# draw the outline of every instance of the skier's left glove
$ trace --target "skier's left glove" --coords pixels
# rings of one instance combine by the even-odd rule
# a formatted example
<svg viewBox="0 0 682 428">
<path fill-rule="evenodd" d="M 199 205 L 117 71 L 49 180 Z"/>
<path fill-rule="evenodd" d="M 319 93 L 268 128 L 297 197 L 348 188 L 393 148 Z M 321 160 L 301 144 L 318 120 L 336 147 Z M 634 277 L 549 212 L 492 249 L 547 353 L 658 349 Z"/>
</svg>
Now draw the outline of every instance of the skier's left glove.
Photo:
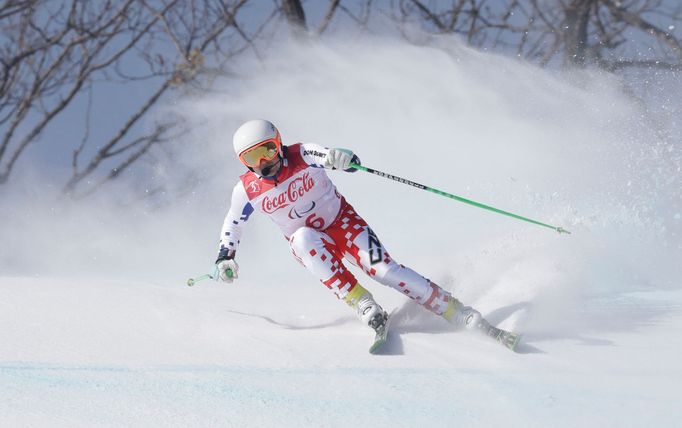
<svg viewBox="0 0 682 428">
<path fill-rule="evenodd" d="M 217 272 L 217 279 L 223 282 L 227 283 L 231 283 L 238 278 L 238 273 L 239 267 L 234 259 L 235 255 L 235 251 L 229 251 L 225 249 L 219 253 L 218 259 L 215 261 Z"/>
<path fill-rule="evenodd" d="M 360 164 L 359 158 L 349 149 L 331 148 L 329 151 L 325 160 L 324 167 L 330 169 L 343 170 L 349 172 L 354 172 L 357 170 L 349 167 L 351 163 Z"/>
<path fill-rule="evenodd" d="M 229 260 L 225 260 L 221 261 L 216 265 L 218 270 L 218 279 L 223 282 L 227 283 L 231 283 L 238 278 L 238 265 L 234 259 Z"/>
</svg>

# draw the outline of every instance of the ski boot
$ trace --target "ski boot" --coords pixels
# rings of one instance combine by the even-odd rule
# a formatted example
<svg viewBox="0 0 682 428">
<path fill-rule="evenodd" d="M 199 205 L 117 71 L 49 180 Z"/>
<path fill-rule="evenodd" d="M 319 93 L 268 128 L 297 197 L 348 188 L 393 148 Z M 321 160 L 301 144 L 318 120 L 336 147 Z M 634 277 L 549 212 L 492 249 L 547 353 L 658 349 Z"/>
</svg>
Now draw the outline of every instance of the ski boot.
<svg viewBox="0 0 682 428">
<path fill-rule="evenodd" d="M 481 316 L 480 312 L 468 306 L 465 306 L 455 298 L 451 298 L 446 310 L 442 315 L 447 321 L 459 328 L 463 328 L 470 331 L 477 331 L 491 338 L 511 350 L 514 351 L 520 339 L 520 335 L 515 333 L 503 330 L 493 326 Z"/>
<path fill-rule="evenodd" d="M 352 308 L 355 309 L 357 315 L 361 322 L 369 326 L 378 333 L 383 329 L 389 316 L 374 299 L 371 293 L 365 289 L 358 283 L 353 288 L 343 300 Z"/>
<path fill-rule="evenodd" d="M 448 303 L 448 306 L 441 316 L 457 328 L 463 328 L 467 330 L 474 330 L 486 324 L 488 324 L 478 311 L 468 306 L 465 306 L 455 298 L 451 297 Z"/>
<path fill-rule="evenodd" d="M 379 353 L 388 339 L 389 327 L 389 314 L 378 305 L 371 294 L 358 283 L 353 288 L 343 300 L 356 311 L 358 318 L 374 330 L 375 334 L 374 340 L 369 349 L 370 353 L 375 354 Z"/>
</svg>

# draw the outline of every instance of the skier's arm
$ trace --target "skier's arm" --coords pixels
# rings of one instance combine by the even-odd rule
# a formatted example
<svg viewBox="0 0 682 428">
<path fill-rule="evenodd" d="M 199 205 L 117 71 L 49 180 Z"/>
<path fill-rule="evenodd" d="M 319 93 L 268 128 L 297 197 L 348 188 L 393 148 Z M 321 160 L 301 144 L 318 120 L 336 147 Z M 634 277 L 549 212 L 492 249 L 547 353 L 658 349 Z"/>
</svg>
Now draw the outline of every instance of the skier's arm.
<svg viewBox="0 0 682 428">
<path fill-rule="evenodd" d="M 338 170 L 339 169 L 349 172 L 355 172 L 355 169 L 349 167 L 350 163 L 361 164 L 360 159 L 350 149 L 334 148 L 328 148 L 313 144 L 301 144 L 301 155 L 305 162 L 312 166 Z"/>
<path fill-rule="evenodd" d="M 226 216 L 221 230 L 219 254 L 215 263 L 219 269 L 220 279 L 227 282 L 231 282 L 232 278 L 225 275 L 225 269 L 230 268 L 236 279 L 238 267 L 234 260 L 238 246 L 239 246 L 244 226 L 254 210 L 247 196 L 241 180 L 233 189 L 230 208 Z"/>
</svg>

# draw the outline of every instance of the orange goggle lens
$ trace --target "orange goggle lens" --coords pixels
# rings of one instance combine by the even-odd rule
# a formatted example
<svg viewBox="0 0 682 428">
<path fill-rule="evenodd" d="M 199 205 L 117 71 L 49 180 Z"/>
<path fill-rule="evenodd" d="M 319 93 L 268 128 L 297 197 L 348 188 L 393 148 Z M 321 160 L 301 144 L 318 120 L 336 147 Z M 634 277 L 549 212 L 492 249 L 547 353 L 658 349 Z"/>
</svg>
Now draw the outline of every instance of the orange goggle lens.
<svg viewBox="0 0 682 428">
<path fill-rule="evenodd" d="M 258 167 L 262 159 L 263 160 L 270 160 L 277 156 L 279 150 L 277 144 L 273 141 L 267 141 L 242 153 L 240 157 L 245 164 L 252 167 Z"/>
</svg>

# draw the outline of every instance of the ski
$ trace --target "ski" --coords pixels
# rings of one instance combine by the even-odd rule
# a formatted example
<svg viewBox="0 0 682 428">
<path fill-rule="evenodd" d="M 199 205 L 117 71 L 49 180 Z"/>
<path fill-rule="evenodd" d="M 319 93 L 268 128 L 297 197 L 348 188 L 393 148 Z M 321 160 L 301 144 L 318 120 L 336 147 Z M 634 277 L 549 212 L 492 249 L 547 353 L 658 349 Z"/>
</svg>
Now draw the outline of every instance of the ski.
<svg viewBox="0 0 682 428">
<path fill-rule="evenodd" d="M 369 349 L 370 354 L 377 354 L 381 349 L 386 342 L 387 342 L 390 325 L 395 309 L 388 315 L 388 317 L 384 325 L 379 329 L 375 331 L 375 336 L 374 341 Z"/>
<path fill-rule="evenodd" d="M 493 339 L 507 348 L 513 351 L 516 351 L 516 347 L 520 341 L 521 335 L 495 327 L 486 322 L 483 325 L 479 326 L 482 332 L 487 336 Z"/>
</svg>

